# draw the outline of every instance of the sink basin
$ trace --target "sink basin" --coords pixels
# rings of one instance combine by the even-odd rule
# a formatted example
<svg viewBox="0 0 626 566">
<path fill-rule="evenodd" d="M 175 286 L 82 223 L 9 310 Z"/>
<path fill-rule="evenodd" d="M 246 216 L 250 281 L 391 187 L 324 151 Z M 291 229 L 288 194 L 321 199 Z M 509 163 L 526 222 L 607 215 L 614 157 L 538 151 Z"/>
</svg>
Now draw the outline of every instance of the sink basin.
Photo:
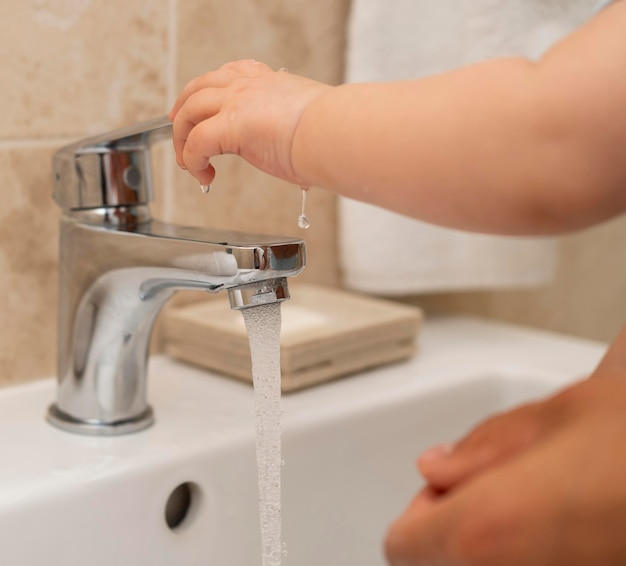
<svg viewBox="0 0 626 566">
<path fill-rule="evenodd" d="M 261 563 L 254 447 L 253 392 L 248 385 L 214 375 L 161 356 L 151 360 L 149 397 L 156 414 L 156 425 L 144 432 L 116 438 L 84 437 L 56 430 L 43 421 L 46 407 L 54 399 L 53 379 L 0 390 L 0 557 L 6 566 L 38 566 L 47 563 L 69 566 L 181 566 L 210 565 L 247 566 Z M 413 464 L 418 453 L 435 443 L 454 440 L 486 416 L 529 400 L 544 397 L 591 372 L 605 350 L 602 344 L 468 318 L 436 318 L 425 323 L 419 354 L 409 362 L 388 366 L 283 398 L 283 538 L 286 544 L 285 566 L 338 565 L 383 566 L 382 539 L 388 525 L 421 486 Z"/>
</svg>

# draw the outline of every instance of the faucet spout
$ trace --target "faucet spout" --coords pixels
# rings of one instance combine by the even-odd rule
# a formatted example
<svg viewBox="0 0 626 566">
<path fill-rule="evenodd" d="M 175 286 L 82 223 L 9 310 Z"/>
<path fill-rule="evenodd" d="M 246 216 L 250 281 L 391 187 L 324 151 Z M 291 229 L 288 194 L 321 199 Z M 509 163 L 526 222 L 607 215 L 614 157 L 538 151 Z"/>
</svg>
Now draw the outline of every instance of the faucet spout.
<svg viewBox="0 0 626 566">
<path fill-rule="evenodd" d="M 217 232 L 173 225 L 153 220 L 139 224 L 130 231 L 126 229 L 103 229 L 66 216 L 61 221 L 61 239 L 58 370 L 59 385 L 57 400 L 48 413 L 48 420 L 63 429 L 95 434 L 116 434 L 138 430 L 151 425 L 153 417 L 146 399 L 146 377 L 149 342 L 154 321 L 166 301 L 178 290 L 229 291 L 233 308 L 244 308 L 259 304 L 286 300 L 289 296 L 286 278 L 297 275 L 304 267 L 305 257 L 303 241 L 295 239 Z"/>
<path fill-rule="evenodd" d="M 178 290 L 228 291 L 232 308 L 239 309 L 289 299 L 287 278 L 297 275 L 305 266 L 305 245 L 301 239 L 209 230 L 171 224 L 151 219 L 146 201 L 151 193 L 147 143 L 154 137 L 163 137 L 169 126 L 161 120 L 146 122 L 147 134 L 142 125 L 123 130 L 118 140 L 115 133 L 96 137 L 60 150 L 55 158 L 55 197 L 64 209 L 60 233 L 58 352 L 58 386 L 56 402 L 50 407 L 47 417 L 51 424 L 68 431 L 99 435 L 113 435 L 137 431 L 152 425 L 153 413 L 147 402 L 147 365 L 149 344 L 153 324 L 165 302 Z M 138 191 L 131 185 L 141 180 Z M 101 161 L 100 166 L 94 167 L 94 159 Z"/>
</svg>

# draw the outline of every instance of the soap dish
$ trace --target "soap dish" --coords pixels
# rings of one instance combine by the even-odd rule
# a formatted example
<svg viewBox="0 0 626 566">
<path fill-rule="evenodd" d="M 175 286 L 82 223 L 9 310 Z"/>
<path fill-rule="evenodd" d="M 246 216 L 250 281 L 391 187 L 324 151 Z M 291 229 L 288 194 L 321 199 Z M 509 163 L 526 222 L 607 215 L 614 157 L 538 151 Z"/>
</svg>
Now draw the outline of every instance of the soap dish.
<svg viewBox="0 0 626 566">
<path fill-rule="evenodd" d="M 291 300 L 282 303 L 281 354 L 282 392 L 289 392 L 389 363 L 411 357 L 416 351 L 417 338 L 422 319 L 422 312 L 418 308 L 390 301 L 325 287 L 301 284 L 291 284 Z M 163 326 L 166 353 L 183 361 L 252 383 L 250 351 L 242 314 L 229 308 L 228 301 L 215 299 L 168 309 Z"/>
</svg>

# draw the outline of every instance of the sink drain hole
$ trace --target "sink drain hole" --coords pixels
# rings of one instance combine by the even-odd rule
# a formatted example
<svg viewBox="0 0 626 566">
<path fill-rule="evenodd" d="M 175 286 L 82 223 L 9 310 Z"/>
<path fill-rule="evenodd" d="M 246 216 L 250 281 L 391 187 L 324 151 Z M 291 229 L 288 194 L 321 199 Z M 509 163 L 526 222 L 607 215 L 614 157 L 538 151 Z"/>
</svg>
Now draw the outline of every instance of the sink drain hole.
<svg viewBox="0 0 626 566">
<path fill-rule="evenodd" d="M 184 482 L 176 487 L 169 496 L 165 508 L 165 517 L 166 523 L 171 530 L 176 530 L 188 522 L 190 514 L 193 508 L 197 506 L 200 493 L 200 489 L 198 485 L 192 482 Z"/>
</svg>

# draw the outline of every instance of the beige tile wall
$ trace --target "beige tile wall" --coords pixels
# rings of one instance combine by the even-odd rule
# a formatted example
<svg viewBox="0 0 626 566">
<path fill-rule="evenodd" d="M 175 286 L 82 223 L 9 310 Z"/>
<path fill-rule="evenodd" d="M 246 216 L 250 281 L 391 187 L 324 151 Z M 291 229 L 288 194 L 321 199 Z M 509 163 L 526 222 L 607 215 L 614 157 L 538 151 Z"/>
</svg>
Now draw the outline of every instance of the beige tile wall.
<svg viewBox="0 0 626 566">
<path fill-rule="evenodd" d="M 0 383 L 9 383 L 53 374 L 55 361 L 58 209 L 51 199 L 50 157 L 58 147 L 76 138 L 161 114 L 167 106 L 167 73 L 169 57 L 170 2 L 166 0 L 115 0 L 99 1 L 77 0 L 33 0 L 26 2 L 4 2 L 0 3 L 0 138 L 0 185 L 2 192 L 0 217 Z"/>
<path fill-rule="evenodd" d="M 0 210 L 0 315 L 2 322 L 0 329 L 0 377 L 4 382 L 37 376 L 44 372 L 50 372 L 54 362 L 54 350 L 57 284 L 56 272 L 57 258 L 57 230 L 59 214 L 52 205 L 49 190 L 49 164 L 52 148 L 48 146 L 0 150 L 0 186 L 3 192 L 3 205 Z"/>
<path fill-rule="evenodd" d="M 341 80 L 348 0 L 55 0 L 0 3 L 0 158 L 0 184 L 3 192 L 0 226 L 0 384 L 21 381 L 54 374 L 58 208 L 51 200 L 50 157 L 58 147 L 77 138 L 165 113 L 177 92 L 194 76 L 234 58 L 254 58 L 335 84 Z M 567 239 L 557 282 L 545 290 L 531 292 L 464 294 L 416 299 L 424 305 L 483 314 L 604 339 L 608 338 L 626 316 L 626 219 Z M 160 184 L 154 213 L 171 221 L 235 229 L 303 235 L 295 226 L 300 204 L 299 192 L 256 171 L 238 159 L 224 157 L 216 161 L 218 176 L 211 195 L 203 196 L 188 175 L 176 169 L 166 147 L 161 152 Z M 322 190 L 311 191 L 308 210 L 314 226 L 306 234 L 310 262 L 302 279 L 329 285 L 339 285 L 336 247 L 335 196 Z"/>
<path fill-rule="evenodd" d="M 335 84 L 341 79 L 344 28 L 349 0 L 225 0 L 29 0 L 28 2 L 0 2 L 0 140 L 0 185 L 3 191 L 0 224 L 0 384 L 53 375 L 55 366 L 57 234 L 59 212 L 51 197 L 50 157 L 56 149 L 74 139 L 164 114 L 182 86 L 194 76 L 235 58 L 254 58 Z M 234 229 L 302 235 L 296 224 L 300 204 L 298 192 L 256 171 L 236 159 L 223 158 L 216 163 L 219 176 L 212 194 L 203 196 L 187 174 L 176 170 L 165 148 L 158 154 L 164 164 L 154 214 L 173 221 Z M 309 268 L 302 279 L 329 284 L 337 283 L 334 197 L 323 191 L 314 191 L 309 198 L 309 211 L 314 223 L 306 238 L 310 254 Z"/>
</svg>

